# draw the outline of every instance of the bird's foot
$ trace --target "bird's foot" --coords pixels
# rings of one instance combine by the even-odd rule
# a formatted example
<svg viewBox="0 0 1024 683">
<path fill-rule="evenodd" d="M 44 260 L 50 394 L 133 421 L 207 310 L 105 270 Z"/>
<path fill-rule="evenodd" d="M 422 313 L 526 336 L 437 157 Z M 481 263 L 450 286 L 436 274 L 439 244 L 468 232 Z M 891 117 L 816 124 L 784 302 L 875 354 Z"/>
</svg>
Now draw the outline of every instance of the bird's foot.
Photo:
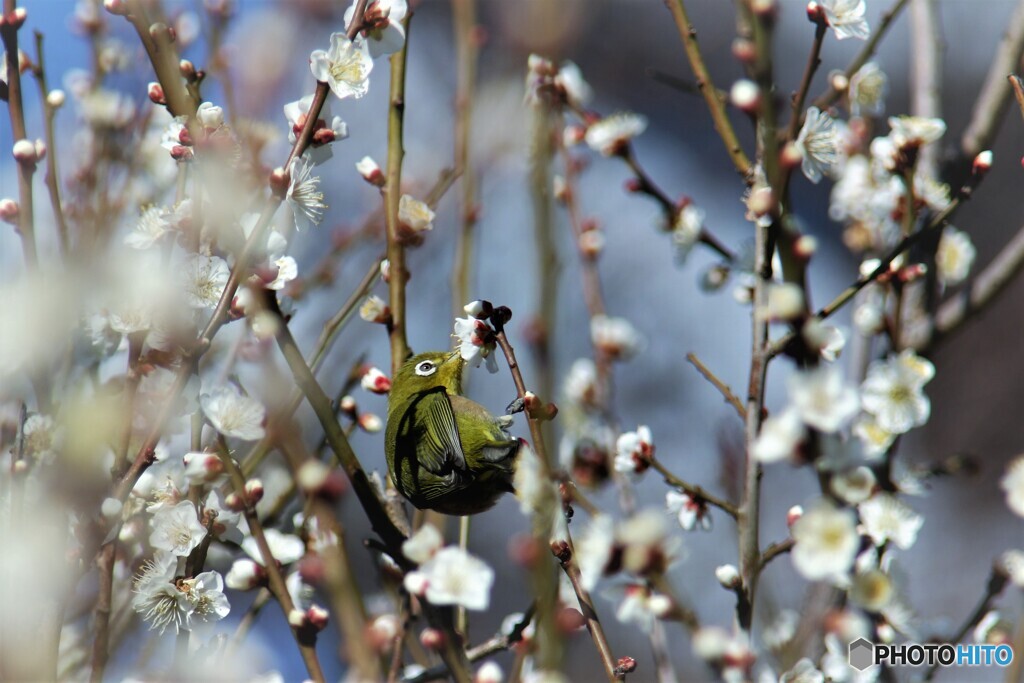
<svg viewBox="0 0 1024 683">
<path fill-rule="evenodd" d="M 514 416 L 510 414 L 509 415 L 505 415 L 497 417 L 497 424 L 502 430 L 507 431 L 512 425 L 514 421 Z"/>
<path fill-rule="evenodd" d="M 523 398 L 517 398 L 507 406 L 506 410 L 506 414 L 510 416 L 522 412 L 525 408 L 525 402 Z"/>
</svg>

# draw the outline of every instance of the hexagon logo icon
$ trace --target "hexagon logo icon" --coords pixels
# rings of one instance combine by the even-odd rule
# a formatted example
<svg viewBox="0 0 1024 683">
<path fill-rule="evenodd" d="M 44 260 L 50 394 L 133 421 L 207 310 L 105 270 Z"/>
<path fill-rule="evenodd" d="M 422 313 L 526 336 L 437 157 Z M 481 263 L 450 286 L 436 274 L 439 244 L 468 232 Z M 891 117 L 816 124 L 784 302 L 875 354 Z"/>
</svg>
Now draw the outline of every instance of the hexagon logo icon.
<svg viewBox="0 0 1024 683">
<path fill-rule="evenodd" d="M 848 656 L 850 665 L 859 671 L 863 671 L 874 664 L 874 647 L 872 643 L 863 638 L 860 638 L 849 644 Z"/>
</svg>

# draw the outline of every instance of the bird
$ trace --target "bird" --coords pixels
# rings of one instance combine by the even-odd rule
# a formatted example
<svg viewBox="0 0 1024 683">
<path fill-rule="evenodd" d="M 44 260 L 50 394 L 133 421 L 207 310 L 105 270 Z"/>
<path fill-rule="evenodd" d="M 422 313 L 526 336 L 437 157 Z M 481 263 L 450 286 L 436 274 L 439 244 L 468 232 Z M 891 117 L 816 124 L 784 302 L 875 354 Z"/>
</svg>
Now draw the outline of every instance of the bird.
<svg viewBox="0 0 1024 683">
<path fill-rule="evenodd" d="M 462 375 L 465 364 L 459 350 L 425 352 L 408 359 L 395 374 L 389 394 L 387 425 L 385 435 L 385 452 L 390 477 L 396 489 L 417 508 L 458 516 L 473 515 L 490 509 L 504 492 L 514 492 L 512 481 L 521 441 L 510 436 L 508 429 L 513 419 L 511 415 L 495 416 L 483 406 L 462 395 Z"/>
</svg>

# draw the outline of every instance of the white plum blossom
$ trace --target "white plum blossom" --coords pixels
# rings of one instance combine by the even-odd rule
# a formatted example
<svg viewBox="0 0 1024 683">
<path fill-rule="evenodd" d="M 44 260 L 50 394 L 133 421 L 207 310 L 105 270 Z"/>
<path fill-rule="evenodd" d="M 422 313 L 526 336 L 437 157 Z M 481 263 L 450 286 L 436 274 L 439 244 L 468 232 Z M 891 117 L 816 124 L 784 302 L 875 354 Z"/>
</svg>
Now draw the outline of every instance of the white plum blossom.
<svg viewBox="0 0 1024 683">
<path fill-rule="evenodd" d="M 627 319 L 600 314 L 592 317 L 590 327 L 592 344 L 599 350 L 615 360 L 625 360 L 631 358 L 641 351 L 646 344 L 645 339 Z"/>
<path fill-rule="evenodd" d="M 839 498 L 847 503 L 855 505 L 868 499 L 872 492 L 876 483 L 876 478 L 872 470 L 865 466 L 859 466 L 833 475 L 830 483 L 833 493 Z"/>
<path fill-rule="evenodd" d="M 472 610 L 486 610 L 489 604 L 491 588 L 494 580 L 494 571 L 483 561 L 456 547 L 446 547 L 436 552 L 416 570 L 407 574 L 405 580 L 405 585 L 408 590 L 422 596 L 429 602 L 436 605 L 457 605 Z"/>
<path fill-rule="evenodd" d="M 934 366 L 927 360 L 916 355 L 913 350 L 907 349 L 897 356 L 893 356 L 886 360 L 873 362 L 869 368 L 867 376 L 861 387 L 861 400 L 864 410 L 874 417 L 878 427 L 892 434 L 902 434 L 926 422 L 930 414 L 930 401 L 923 393 L 923 387 L 934 375 Z"/>
<path fill-rule="evenodd" d="M 432 230 L 435 213 L 425 202 L 418 200 L 407 194 L 403 194 L 399 200 L 398 217 L 399 223 L 412 235 L 417 235 Z"/>
<path fill-rule="evenodd" d="M 385 301 L 375 295 L 368 295 L 360 306 L 359 311 L 360 318 L 367 322 L 380 323 L 386 320 L 390 314 L 389 309 Z"/>
<path fill-rule="evenodd" d="M 299 537 L 292 534 L 283 533 L 271 527 L 264 529 L 264 533 L 270 552 L 274 559 L 283 565 L 288 565 L 300 559 L 305 553 L 305 545 Z M 254 561 L 262 565 L 264 564 L 264 559 L 255 538 L 248 536 L 241 543 L 242 550 L 246 552 Z"/>
<path fill-rule="evenodd" d="M 901 549 L 907 549 L 912 546 L 924 521 L 923 517 L 915 512 L 911 508 L 894 496 L 886 493 L 878 493 L 859 505 L 858 510 L 865 532 L 878 547 L 889 541 Z"/>
<path fill-rule="evenodd" d="M 164 207 L 156 206 L 150 206 L 143 211 L 132 232 L 125 236 L 124 242 L 127 246 L 137 249 L 148 249 L 158 242 L 168 232 L 170 225 L 166 218 L 168 213 Z"/>
<path fill-rule="evenodd" d="M 466 318 L 456 318 L 454 325 L 454 335 L 459 341 L 459 352 L 463 360 L 473 367 L 478 367 L 484 361 L 487 369 L 492 374 L 498 372 L 498 366 L 493 352 L 496 347 L 493 330 L 484 321 L 468 317 Z"/>
<path fill-rule="evenodd" d="M 373 58 L 391 54 L 401 50 L 405 41 L 405 31 L 401 22 L 406 18 L 408 7 L 406 0 L 375 0 L 367 4 L 364 20 L 366 24 L 361 33 L 366 38 L 369 54 Z M 344 13 L 344 21 L 346 26 L 350 25 L 358 2 L 354 2 Z"/>
<path fill-rule="evenodd" d="M 177 562 L 177 558 L 172 554 L 157 549 L 155 557 L 144 564 L 142 572 L 136 577 L 134 584 L 135 595 L 132 601 L 132 608 L 139 614 L 152 630 L 157 630 L 161 634 L 171 628 L 175 634 L 182 630 L 188 630 L 188 623 L 192 608 L 187 595 L 177 589 L 174 582 Z"/>
<path fill-rule="evenodd" d="M 916 147 L 937 141 L 946 132 L 946 125 L 943 119 L 904 115 L 889 118 L 888 122 L 891 128 L 890 137 L 894 146 L 898 148 Z"/>
<path fill-rule="evenodd" d="M 327 83 L 335 95 L 340 99 L 364 97 L 368 90 L 368 80 L 373 64 L 366 41 L 359 35 L 354 41 L 348 39 L 344 33 L 335 32 L 331 34 L 329 51 L 315 50 L 310 54 L 310 65 L 312 73 L 318 81 Z"/>
<path fill-rule="evenodd" d="M 936 273 L 939 280 L 943 285 L 950 286 L 958 284 L 967 278 L 976 256 L 976 250 L 968 234 L 948 225 L 943 231 L 935 256 Z"/>
<path fill-rule="evenodd" d="M 224 581 L 221 575 L 215 571 L 205 571 L 190 579 L 183 579 L 176 585 L 177 589 L 183 592 L 191 606 L 192 610 L 189 615 L 189 623 L 193 619 L 203 622 L 213 622 L 224 618 L 230 611 L 230 606 L 226 597 L 223 592 Z"/>
<path fill-rule="evenodd" d="M 1000 481 L 1000 485 L 1006 496 L 1006 501 L 1009 508 L 1017 515 L 1024 517 L 1024 455 L 1013 460 L 1008 467 L 1006 473 Z"/>
<path fill-rule="evenodd" d="M 526 515 L 534 514 L 542 511 L 547 501 L 557 499 L 557 491 L 549 478 L 545 476 L 540 459 L 527 442 L 521 440 L 513 482 L 516 497 L 519 501 L 521 512 Z"/>
<path fill-rule="evenodd" d="M 840 158 L 840 141 L 833 119 L 826 113 L 813 106 L 808 108 L 804 122 L 795 143 L 802 156 L 802 172 L 812 183 L 818 183 L 824 175 L 830 174 Z"/>
<path fill-rule="evenodd" d="M 779 683 L 825 683 L 825 675 L 820 671 L 816 667 L 811 659 L 805 657 L 799 660 L 790 670 L 783 673 L 779 679 Z"/>
<path fill-rule="evenodd" d="M 851 78 L 849 84 L 848 91 L 851 113 L 855 116 L 871 115 L 876 116 L 880 115 L 885 109 L 885 98 L 888 92 L 888 78 L 874 61 L 865 63 Z"/>
<path fill-rule="evenodd" d="M 205 501 L 203 515 L 214 515 L 214 521 L 211 529 L 214 536 L 221 540 L 237 544 L 241 544 L 249 532 L 248 523 L 240 511 L 232 510 L 227 507 L 222 493 L 215 489 L 210 491 Z"/>
<path fill-rule="evenodd" d="M 163 507 L 155 512 L 152 519 L 152 532 L 149 539 L 150 543 L 155 549 L 163 550 L 180 557 L 187 556 L 200 544 L 207 533 L 198 518 L 195 506 L 187 500 L 168 507 Z"/>
<path fill-rule="evenodd" d="M 859 411 L 859 401 L 856 389 L 846 384 L 839 367 L 829 365 L 795 373 L 789 377 L 788 388 L 792 407 L 803 422 L 809 426 L 826 433 L 834 433 L 843 427 Z"/>
<path fill-rule="evenodd" d="M 605 514 L 597 514 L 575 541 L 574 557 L 580 570 L 581 585 L 588 591 L 592 590 L 606 571 L 613 554 L 615 539 L 615 524 L 611 517 Z"/>
<path fill-rule="evenodd" d="M 59 428 L 51 416 L 39 414 L 34 414 L 27 417 L 22 428 L 23 447 L 25 455 L 32 457 L 38 460 L 49 460 L 55 456 L 62 446 L 63 438 L 63 430 Z"/>
<path fill-rule="evenodd" d="M 669 513 L 675 515 L 681 528 L 686 531 L 694 530 L 699 525 L 702 530 L 710 531 L 712 527 L 712 521 L 707 504 L 685 493 L 671 490 L 666 493 L 666 507 Z"/>
<path fill-rule="evenodd" d="M 266 417 L 265 407 L 257 400 L 242 394 L 240 390 L 233 385 L 221 385 L 201 394 L 200 404 L 206 417 L 216 430 L 225 436 L 248 440 L 255 440 L 263 438 L 265 434 L 264 424 Z"/>
<path fill-rule="evenodd" d="M 691 203 L 688 203 L 677 212 L 672 228 L 671 237 L 676 250 L 677 259 L 684 261 L 692 249 L 699 241 L 704 227 L 705 212 Z"/>
<path fill-rule="evenodd" d="M 930 209 L 934 211 L 940 211 L 946 208 L 951 200 L 949 186 L 936 178 L 932 175 L 924 173 L 919 168 L 915 173 L 913 179 L 915 200 L 923 202 Z"/>
<path fill-rule="evenodd" d="M 225 577 L 225 585 L 233 590 L 245 591 L 254 589 L 262 583 L 265 578 L 265 571 L 262 565 L 251 559 L 244 558 L 235 560 L 230 569 Z"/>
<path fill-rule="evenodd" d="M 650 465 L 650 461 L 655 449 L 650 429 L 645 425 L 640 425 L 635 432 L 624 432 L 618 438 L 616 444 L 616 454 L 614 462 L 614 467 L 616 471 L 624 473 L 639 474 L 646 470 Z"/>
<path fill-rule="evenodd" d="M 625 624 L 633 624 L 643 632 L 649 633 L 658 617 L 663 615 L 662 611 L 666 596 L 653 592 L 648 586 L 641 584 L 631 583 L 609 592 L 608 598 L 621 592 L 622 596 L 616 611 L 616 619 Z"/>
<path fill-rule="evenodd" d="M 853 564 L 859 545 L 855 516 L 850 510 L 839 509 L 828 503 L 820 502 L 802 515 L 793 523 L 791 531 L 795 543 L 791 554 L 794 566 L 806 579 L 815 580 L 834 578 L 845 574 Z"/>
<path fill-rule="evenodd" d="M 329 207 L 324 203 L 324 194 L 319 190 L 320 178 L 312 175 L 313 162 L 301 155 L 292 160 L 289 168 L 290 180 L 286 195 L 286 200 L 293 213 L 296 229 L 300 230 L 306 227 L 317 226 L 322 222 L 325 210 Z"/>
<path fill-rule="evenodd" d="M 204 127 L 210 129 L 217 129 L 224 125 L 224 113 L 222 108 L 210 102 L 204 102 L 199 105 L 195 115 L 199 123 Z"/>
<path fill-rule="evenodd" d="M 647 120 L 644 116 L 628 112 L 612 114 L 589 125 L 585 134 L 585 141 L 589 147 L 605 156 L 610 156 L 620 153 L 631 140 L 645 131 L 647 126 Z"/>
<path fill-rule="evenodd" d="M 444 538 L 434 525 L 428 523 L 422 525 L 414 534 L 402 543 L 402 554 L 412 561 L 418 564 L 422 564 L 429 560 L 435 553 L 444 546 Z"/>
<path fill-rule="evenodd" d="M 579 358 L 573 362 L 562 384 L 562 392 L 567 403 L 579 406 L 584 406 L 593 404 L 595 398 L 597 377 L 596 365 L 591 358 Z"/>
<path fill-rule="evenodd" d="M 579 107 L 584 106 L 592 99 L 593 93 L 592 89 L 583 76 L 578 66 L 573 61 L 564 61 L 554 79 L 555 85 L 560 87 L 565 94 L 566 99 L 571 106 Z"/>
<path fill-rule="evenodd" d="M 895 439 L 896 435 L 880 427 L 873 416 L 864 413 L 854 424 L 852 432 L 860 441 L 864 457 L 869 461 L 873 461 L 882 457 L 889 449 Z"/>
<path fill-rule="evenodd" d="M 214 256 L 206 256 L 199 254 L 191 254 L 182 267 L 183 289 L 185 299 L 189 306 L 196 309 L 214 308 L 222 295 L 230 275 L 230 270 L 224 259 Z"/>
<path fill-rule="evenodd" d="M 304 151 L 304 156 L 308 155 L 315 165 L 319 165 L 332 158 L 333 154 L 330 142 L 345 139 L 348 135 L 347 124 L 338 116 L 331 116 L 330 101 L 326 101 L 322 108 L 318 120 L 314 123 L 313 134 L 310 140 L 310 146 Z M 307 122 L 309 111 L 312 105 L 313 95 L 308 95 L 298 100 L 284 104 L 283 111 L 289 125 L 288 138 L 289 142 L 294 144 L 299 134 Z"/>
<path fill-rule="evenodd" d="M 769 416 L 763 423 L 752 449 L 753 456 L 762 463 L 769 463 L 790 460 L 795 458 L 799 446 L 806 436 L 806 429 L 799 413 L 791 408 L 785 410 L 778 414 Z"/>
<path fill-rule="evenodd" d="M 865 0 L 820 0 L 819 4 L 824 11 L 828 24 L 833 30 L 837 39 L 855 38 L 865 40 L 870 36 L 870 29 L 865 15 L 866 11 L 866 5 Z"/>
</svg>

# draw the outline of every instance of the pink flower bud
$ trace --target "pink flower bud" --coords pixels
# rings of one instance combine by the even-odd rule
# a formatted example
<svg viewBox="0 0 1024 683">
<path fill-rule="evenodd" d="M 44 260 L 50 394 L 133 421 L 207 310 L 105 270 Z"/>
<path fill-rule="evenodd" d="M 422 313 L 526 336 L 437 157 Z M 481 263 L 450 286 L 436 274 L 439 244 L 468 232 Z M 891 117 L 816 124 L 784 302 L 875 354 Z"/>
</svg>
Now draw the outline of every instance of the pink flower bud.
<svg viewBox="0 0 1024 683">
<path fill-rule="evenodd" d="M 164 91 L 161 85 L 157 82 L 150 82 L 148 85 L 148 98 L 154 103 L 160 105 L 166 105 L 166 100 Z"/>
<path fill-rule="evenodd" d="M 283 198 L 286 194 L 291 181 L 290 175 L 283 167 L 277 167 L 269 174 L 269 184 L 274 194 L 279 197 Z"/>
<path fill-rule="evenodd" d="M 817 249 L 818 245 L 817 239 L 811 235 L 802 235 L 794 242 L 794 253 L 799 259 L 808 260 L 813 256 Z"/>
<path fill-rule="evenodd" d="M 993 163 L 993 152 L 990 150 L 986 150 L 977 154 L 973 162 L 973 173 L 977 175 L 984 175 L 991 167 Z"/>
<path fill-rule="evenodd" d="M 253 478 L 245 483 L 245 491 L 251 505 L 254 505 L 260 501 L 264 495 L 264 488 L 260 479 Z"/>
<path fill-rule="evenodd" d="M 307 613 L 299 609 L 292 609 L 288 615 L 288 623 L 294 628 L 298 629 L 306 625 L 307 617 Z"/>
<path fill-rule="evenodd" d="M 378 433 L 383 427 L 383 423 L 380 417 L 372 413 L 364 413 L 359 416 L 358 421 L 360 428 L 369 433 Z"/>
<path fill-rule="evenodd" d="M 245 504 L 242 498 L 236 492 L 231 492 L 225 496 L 225 507 L 232 511 L 237 512 L 243 511 L 245 508 Z"/>
<path fill-rule="evenodd" d="M 839 70 L 830 75 L 830 84 L 833 89 L 840 93 L 846 92 L 849 87 L 849 80 L 845 74 Z"/>
<path fill-rule="evenodd" d="M 179 61 L 179 69 L 182 76 L 187 80 L 191 81 L 196 78 L 196 71 L 193 63 L 185 58 Z M 152 34 L 153 29 L 159 26 L 166 30 L 166 26 L 159 24 L 154 24 L 151 30 Z"/>
<path fill-rule="evenodd" d="M 129 11 L 126 0 L 104 0 L 103 4 L 106 11 L 111 14 L 121 16 L 127 15 Z"/>
<path fill-rule="evenodd" d="M 636 660 L 632 657 L 626 656 L 618 659 L 615 671 L 619 674 L 627 674 L 635 671 L 637 664 Z"/>
<path fill-rule="evenodd" d="M 796 505 L 787 510 L 786 521 L 788 527 L 791 527 L 804 513 L 802 506 Z"/>
<path fill-rule="evenodd" d="M 378 164 L 370 156 L 364 156 L 360 161 L 356 163 L 356 169 L 365 180 L 372 185 L 382 188 L 386 180 Z"/>
<path fill-rule="evenodd" d="M 13 157 L 20 163 L 29 164 L 33 164 L 37 161 L 36 152 L 36 146 L 29 140 L 23 139 L 16 142 L 13 147 Z"/>
<path fill-rule="evenodd" d="M 752 63 L 756 56 L 756 48 L 753 42 L 748 38 L 737 38 L 732 42 L 731 49 L 733 56 L 739 61 L 744 64 Z"/>
<path fill-rule="evenodd" d="M 344 413 L 348 415 L 356 415 L 358 408 L 355 400 L 351 395 L 346 395 L 341 398 L 339 409 Z"/>
<path fill-rule="evenodd" d="M 816 24 L 823 23 L 826 19 L 824 9 L 815 1 L 813 0 L 807 4 L 806 11 L 808 20 Z"/>
<path fill-rule="evenodd" d="M 421 633 L 419 638 L 422 645 L 429 650 L 439 651 L 443 646 L 445 642 L 445 636 L 443 632 L 438 629 L 432 628 L 426 628 Z"/>
<path fill-rule="evenodd" d="M 783 148 L 780 154 L 780 160 L 783 167 L 787 169 L 791 169 L 795 168 L 801 164 L 804 156 L 795 142 L 789 141 Z"/>
<path fill-rule="evenodd" d="M 47 151 L 47 147 L 44 141 L 40 139 L 37 139 L 34 144 L 35 152 L 37 161 L 42 161 L 46 156 Z"/>
<path fill-rule="evenodd" d="M 2 23 L 11 26 L 15 29 L 19 29 L 23 25 L 27 18 L 27 10 L 23 7 L 17 7 L 10 13 L 3 18 Z"/>
<path fill-rule="evenodd" d="M 389 392 L 391 388 L 391 380 L 379 369 L 375 367 L 370 367 L 363 375 L 361 381 L 361 386 L 366 390 L 378 394 L 385 394 Z"/>
<path fill-rule="evenodd" d="M 0 220 L 12 224 L 16 224 L 20 213 L 20 209 L 18 204 L 15 200 L 8 198 L 0 199 Z"/>
<path fill-rule="evenodd" d="M 324 608 L 314 604 L 306 612 L 306 617 L 308 624 L 318 631 L 323 630 L 327 626 L 329 619 L 329 614 Z"/>
<path fill-rule="evenodd" d="M 761 101 L 761 97 L 760 88 L 752 81 L 748 79 L 740 79 L 734 83 L 730 90 L 730 100 L 734 106 L 747 113 L 753 113 L 759 108 Z"/>
<path fill-rule="evenodd" d="M 472 683 L 502 683 L 504 676 L 500 666 L 496 663 L 492 661 L 487 661 L 477 670 Z"/>
<path fill-rule="evenodd" d="M 475 300 L 465 305 L 463 309 L 466 314 L 476 319 L 481 320 L 489 318 L 493 310 L 493 305 L 488 300 Z"/>
</svg>

